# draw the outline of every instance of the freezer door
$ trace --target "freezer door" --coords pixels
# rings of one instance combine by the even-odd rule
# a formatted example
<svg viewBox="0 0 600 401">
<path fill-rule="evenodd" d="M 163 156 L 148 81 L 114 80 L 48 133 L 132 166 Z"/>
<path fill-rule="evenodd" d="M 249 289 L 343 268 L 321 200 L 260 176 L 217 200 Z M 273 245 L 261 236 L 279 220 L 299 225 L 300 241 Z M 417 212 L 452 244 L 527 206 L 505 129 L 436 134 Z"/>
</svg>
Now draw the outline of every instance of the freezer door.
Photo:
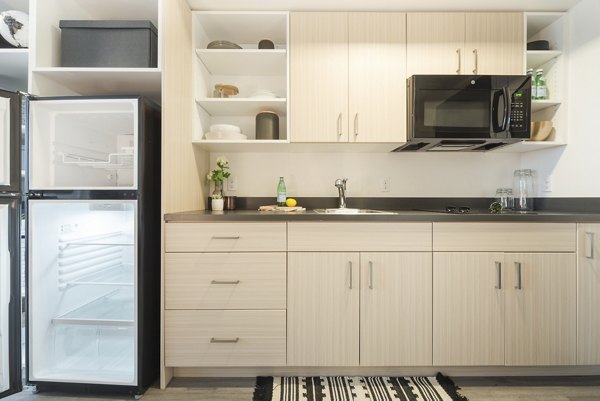
<svg viewBox="0 0 600 401">
<path fill-rule="evenodd" d="M 21 130 L 22 120 L 21 116 L 22 104 L 22 96 L 16 93 L 0 90 L 0 192 L 19 192 L 21 185 Z"/>
<path fill-rule="evenodd" d="M 132 386 L 137 385 L 137 321 L 137 245 L 136 232 L 137 200 L 30 200 L 28 209 L 29 257 L 29 381 L 34 382 L 102 384 Z"/>
<path fill-rule="evenodd" d="M 29 186 L 32 191 L 45 190 L 136 190 L 138 186 L 138 176 L 139 98 L 85 98 L 40 98 L 31 100 L 29 106 Z"/>
<path fill-rule="evenodd" d="M 20 367 L 21 343 L 20 297 L 19 234 L 19 207 L 17 200 L 9 200 L 0 198 L 0 398 L 12 394 L 21 390 L 21 371 Z"/>
</svg>

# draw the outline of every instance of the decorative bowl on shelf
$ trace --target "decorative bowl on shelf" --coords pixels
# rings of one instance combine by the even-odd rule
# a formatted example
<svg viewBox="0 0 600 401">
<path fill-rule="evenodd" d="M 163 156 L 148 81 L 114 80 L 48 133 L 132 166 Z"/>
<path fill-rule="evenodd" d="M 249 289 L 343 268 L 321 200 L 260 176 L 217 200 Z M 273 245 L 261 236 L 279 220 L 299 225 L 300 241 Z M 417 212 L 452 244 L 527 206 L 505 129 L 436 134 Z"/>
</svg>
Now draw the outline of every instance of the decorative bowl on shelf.
<svg viewBox="0 0 600 401">
<path fill-rule="evenodd" d="M 241 134 L 241 129 L 239 126 L 228 124 L 214 124 L 210 126 L 209 131 L 212 133 L 227 132 Z"/>
<path fill-rule="evenodd" d="M 235 43 L 223 40 L 216 40 L 211 42 L 207 45 L 207 49 L 242 49 L 242 47 Z"/>
<path fill-rule="evenodd" d="M 531 123 L 531 141 L 545 141 L 550 135 L 552 131 L 553 127 L 553 121 L 536 121 Z"/>
<path fill-rule="evenodd" d="M 257 90 L 248 97 L 253 98 L 277 98 L 277 95 L 273 92 L 269 90 Z"/>
<path fill-rule="evenodd" d="M 220 132 L 209 132 L 205 133 L 205 139 L 208 140 L 247 140 L 247 136 L 243 134 L 234 132 L 222 131 L 218 131 Z"/>
</svg>

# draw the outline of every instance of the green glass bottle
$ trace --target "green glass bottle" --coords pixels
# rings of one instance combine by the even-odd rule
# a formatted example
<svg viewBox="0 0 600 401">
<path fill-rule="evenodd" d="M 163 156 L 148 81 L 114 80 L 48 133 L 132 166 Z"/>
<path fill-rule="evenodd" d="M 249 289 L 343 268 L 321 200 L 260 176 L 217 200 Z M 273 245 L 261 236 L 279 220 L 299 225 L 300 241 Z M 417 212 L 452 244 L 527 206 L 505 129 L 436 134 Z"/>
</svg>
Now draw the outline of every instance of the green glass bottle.
<svg viewBox="0 0 600 401">
<path fill-rule="evenodd" d="M 534 73 L 533 68 L 529 68 L 527 71 L 527 75 L 531 78 L 531 97 L 532 99 L 536 99 L 537 95 L 537 88 Z"/>
<path fill-rule="evenodd" d="M 536 85 L 536 95 L 535 99 L 538 100 L 543 100 L 548 99 L 548 89 L 546 84 L 546 80 L 543 74 L 543 69 L 538 69 L 537 68 L 535 81 Z"/>
<path fill-rule="evenodd" d="M 284 177 L 280 177 L 279 182 L 277 189 L 277 206 L 285 206 L 286 204 L 286 186 L 284 181 Z"/>
</svg>

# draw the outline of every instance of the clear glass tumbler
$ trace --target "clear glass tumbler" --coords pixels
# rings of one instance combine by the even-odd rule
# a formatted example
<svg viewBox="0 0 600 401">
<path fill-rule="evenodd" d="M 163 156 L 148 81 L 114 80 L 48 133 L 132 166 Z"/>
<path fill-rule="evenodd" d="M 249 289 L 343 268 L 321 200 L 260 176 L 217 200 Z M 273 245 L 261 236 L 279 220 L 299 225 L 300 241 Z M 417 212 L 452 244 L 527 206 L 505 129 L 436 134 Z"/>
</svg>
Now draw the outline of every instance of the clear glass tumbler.
<svg viewBox="0 0 600 401">
<path fill-rule="evenodd" d="M 533 177 L 533 171 L 530 169 L 525 169 L 521 170 L 515 170 L 513 178 L 514 208 L 514 210 L 524 212 L 533 210 L 533 198 L 534 194 Z"/>
</svg>

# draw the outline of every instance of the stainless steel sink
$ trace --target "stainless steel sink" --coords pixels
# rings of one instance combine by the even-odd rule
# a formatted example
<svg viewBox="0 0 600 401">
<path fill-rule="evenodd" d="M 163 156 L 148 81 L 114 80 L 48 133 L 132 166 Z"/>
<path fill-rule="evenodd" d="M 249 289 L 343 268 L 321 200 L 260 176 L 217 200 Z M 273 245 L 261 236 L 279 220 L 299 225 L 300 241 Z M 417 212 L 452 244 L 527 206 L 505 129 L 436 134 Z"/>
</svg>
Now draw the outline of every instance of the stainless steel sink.
<svg viewBox="0 0 600 401">
<path fill-rule="evenodd" d="M 329 209 L 314 209 L 314 212 L 320 214 L 327 214 L 350 215 L 371 215 L 375 214 L 384 215 L 394 215 L 398 213 L 388 211 L 384 211 L 368 209 L 341 208 L 331 208 Z"/>
</svg>

